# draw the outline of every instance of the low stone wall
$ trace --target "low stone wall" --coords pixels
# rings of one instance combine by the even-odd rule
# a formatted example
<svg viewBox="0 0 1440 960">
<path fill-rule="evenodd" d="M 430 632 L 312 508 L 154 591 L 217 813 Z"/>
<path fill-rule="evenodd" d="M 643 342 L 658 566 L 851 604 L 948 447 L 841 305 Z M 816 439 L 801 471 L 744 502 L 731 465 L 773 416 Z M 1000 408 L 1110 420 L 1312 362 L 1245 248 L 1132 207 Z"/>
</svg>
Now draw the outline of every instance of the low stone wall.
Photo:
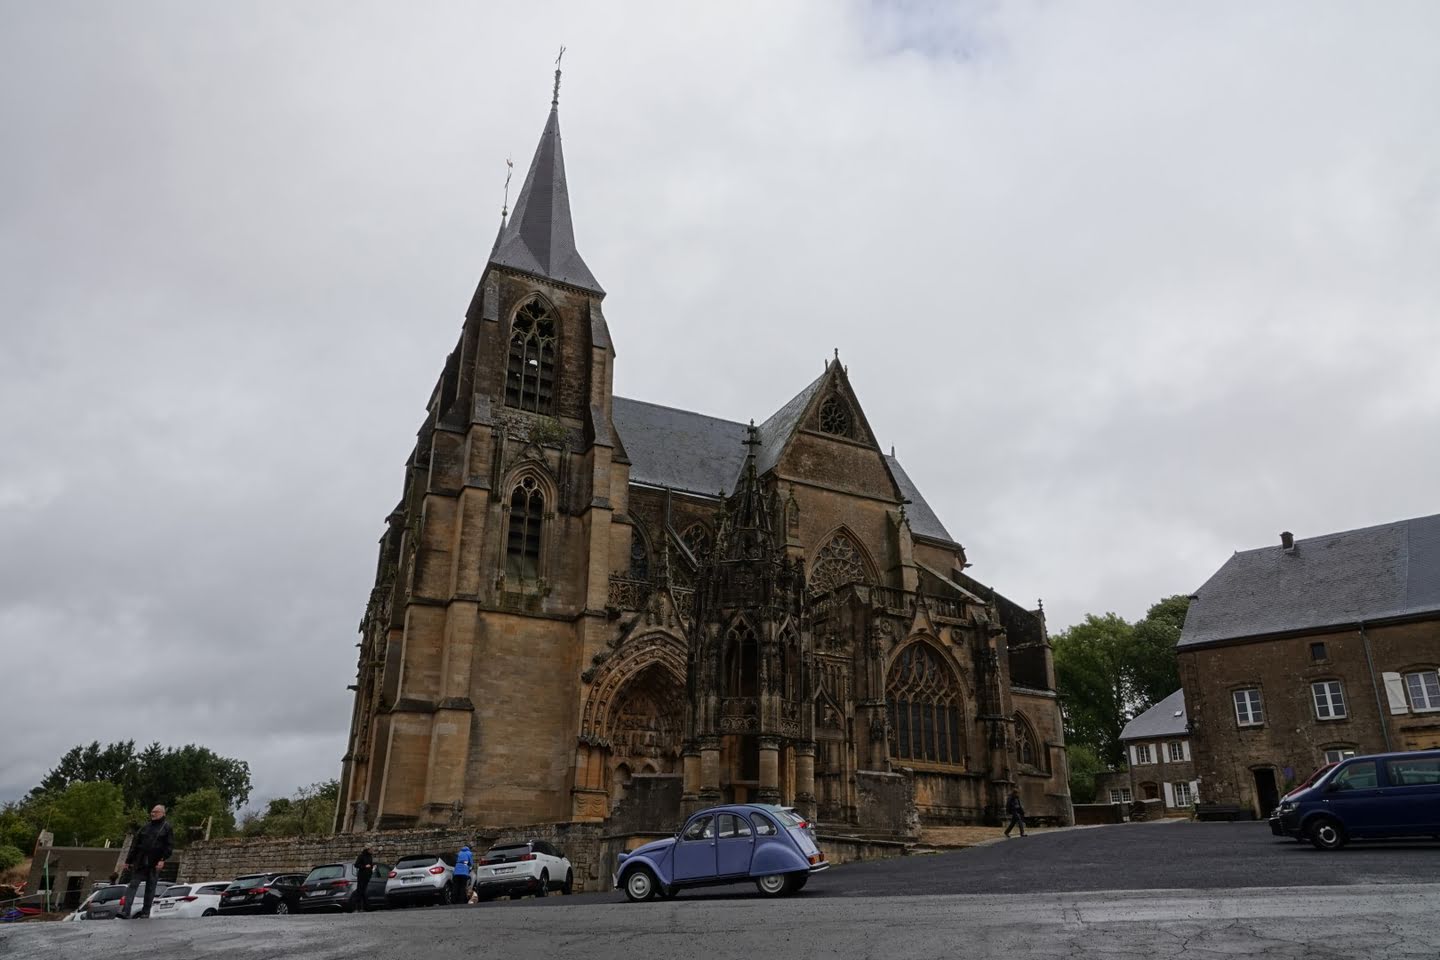
<svg viewBox="0 0 1440 960">
<path fill-rule="evenodd" d="M 241 875 L 270 871 L 306 872 L 320 863 L 351 862 L 362 848 L 368 847 L 377 861 L 391 865 L 401 856 L 418 852 L 453 853 L 466 843 L 479 853 L 499 839 L 536 838 L 554 843 L 571 860 L 577 892 L 608 891 L 619 854 L 653 840 L 674 835 L 668 832 L 642 831 L 610 833 L 604 825 L 593 823 L 561 823 L 499 829 L 486 827 L 422 829 L 283 838 L 232 838 L 196 842 L 180 853 L 179 877 L 187 881 L 227 880 Z M 821 834 L 818 842 L 831 864 L 903 856 L 907 845 L 902 841 Z"/>
<path fill-rule="evenodd" d="M 1073 805 L 1074 821 L 1075 825 L 1087 825 L 1116 824 L 1124 822 L 1126 806 L 1122 804 L 1098 803 L 1094 804 L 1077 804 Z"/>
<path fill-rule="evenodd" d="M 835 865 L 859 861 L 890 858 L 905 855 L 908 845 L 900 841 L 826 835 L 822 833 L 817 835 L 817 844 L 824 853 L 828 862 Z"/>
<path fill-rule="evenodd" d="M 602 863 L 603 825 L 590 823 L 563 823 L 504 828 L 473 827 L 399 830 L 287 838 L 232 838 L 195 842 L 180 853 L 180 878 L 195 881 L 230 879 L 244 874 L 271 871 L 307 872 L 314 866 L 325 863 L 353 861 L 361 849 L 368 847 L 377 861 L 392 864 L 401 856 L 422 852 L 452 854 L 466 843 L 479 853 L 500 839 L 540 838 L 556 844 L 572 862 L 576 890 L 606 889 L 609 882 Z"/>
</svg>

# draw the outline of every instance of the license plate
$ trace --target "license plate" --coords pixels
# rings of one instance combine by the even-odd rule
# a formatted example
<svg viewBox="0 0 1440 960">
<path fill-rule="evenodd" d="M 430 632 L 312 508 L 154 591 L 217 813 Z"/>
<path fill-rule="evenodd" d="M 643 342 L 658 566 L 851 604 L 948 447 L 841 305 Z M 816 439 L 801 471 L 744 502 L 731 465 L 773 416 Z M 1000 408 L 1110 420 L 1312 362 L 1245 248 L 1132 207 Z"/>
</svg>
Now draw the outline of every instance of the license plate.
<svg viewBox="0 0 1440 960">
<path fill-rule="evenodd" d="M 511 872 L 515 870 L 515 867 L 498 867 L 494 869 L 496 874 Z"/>
<path fill-rule="evenodd" d="M 402 882 L 407 884 L 419 882 L 421 878 L 417 877 L 406 877 L 402 878 Z"/>
</svg>

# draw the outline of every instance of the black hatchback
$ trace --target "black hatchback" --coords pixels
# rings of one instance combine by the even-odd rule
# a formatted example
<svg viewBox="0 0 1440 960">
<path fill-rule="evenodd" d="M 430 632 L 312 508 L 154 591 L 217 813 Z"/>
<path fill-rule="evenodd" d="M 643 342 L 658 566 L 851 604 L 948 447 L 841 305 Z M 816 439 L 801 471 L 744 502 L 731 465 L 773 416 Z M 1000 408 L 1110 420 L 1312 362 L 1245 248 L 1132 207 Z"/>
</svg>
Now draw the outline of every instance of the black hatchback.
<svg viewBox="0 0 1440 960">
<path fill-rule="evenodd" d="M 358 871 L 352 863 L 334 863 L 314 867 L 301 884 L 297 912 L 309 912 L 325 910 L 339 910 L 352 913 L 359 905 Z M 366 908 L 371 910 L 386 906 L 385 889 L 390 869 L 390 865 L 376 862 L 367 886 Z"/>
<path fill-rule="evenodd" d="M 221 915 L 272 914 L 288 914 L 295 911 L 300 897 L 301 885 L 305 878 L 303 874 L 266 873 L 235 878 L 222 894 L 218 910 Z"/>
</svg>

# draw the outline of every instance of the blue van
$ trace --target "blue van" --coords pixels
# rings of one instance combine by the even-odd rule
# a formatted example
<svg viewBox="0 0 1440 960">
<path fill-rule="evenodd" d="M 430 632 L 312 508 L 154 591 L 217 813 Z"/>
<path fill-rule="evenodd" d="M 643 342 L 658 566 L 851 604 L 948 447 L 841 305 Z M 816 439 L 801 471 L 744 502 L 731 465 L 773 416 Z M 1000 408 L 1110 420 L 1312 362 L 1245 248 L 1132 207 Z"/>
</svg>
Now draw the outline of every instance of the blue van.
<svg viewBox="0 0 1440 960">
<path fill-rule="evenodd" d="M 1337 850 L 1353 839 L 1412 837 L 1440 837 L 1440 750 L 1431 750 L 1350 757 L 1326 771 L 1309 786 L 1287 794 L 1269 819 L 1272 833 L 1309 841 L 1318 849 Z"/>
</svg>

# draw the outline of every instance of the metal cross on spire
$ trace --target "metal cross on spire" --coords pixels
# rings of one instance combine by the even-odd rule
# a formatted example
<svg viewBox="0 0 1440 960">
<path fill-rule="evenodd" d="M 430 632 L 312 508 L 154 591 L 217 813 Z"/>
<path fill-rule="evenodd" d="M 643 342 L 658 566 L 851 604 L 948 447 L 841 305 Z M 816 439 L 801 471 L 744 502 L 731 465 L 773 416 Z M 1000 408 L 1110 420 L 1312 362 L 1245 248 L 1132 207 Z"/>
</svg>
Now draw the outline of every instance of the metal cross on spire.
<svg viewBox="0 0 1440 960">
<path fill-rule="evenodd" d="M 556 66 L 554 77 L 554 86 L 552 100 L 552 107 L 557 107 L 561 77 L 561 61 L 566 49 L 564 45 L 561 46 L 555 62 Z"/>
<path fill-rule="evenodd" d="M 508 215 L 508 190 L 513 172 L 513 158 L 507 157 L 506 163 L 507 167 L 507 173 L 504 186 L 504 201 L 502 205 L 502 224 Z"/>
</svg>

